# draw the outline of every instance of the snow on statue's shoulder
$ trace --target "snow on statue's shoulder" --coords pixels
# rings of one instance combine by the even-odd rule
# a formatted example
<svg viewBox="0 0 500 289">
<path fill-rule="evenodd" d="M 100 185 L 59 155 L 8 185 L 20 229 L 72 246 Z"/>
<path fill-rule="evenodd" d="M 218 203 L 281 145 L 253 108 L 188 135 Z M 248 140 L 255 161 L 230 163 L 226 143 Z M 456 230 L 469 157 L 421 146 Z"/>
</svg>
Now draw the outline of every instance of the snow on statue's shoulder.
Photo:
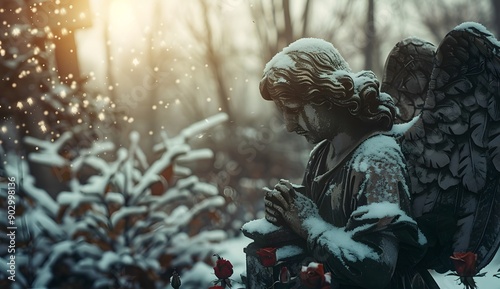
<svg viewBox="0 0 500 289">
<path fill-rule="evenodd" d="M 410 191 L 405 181 L 405 177 L 404 173 L 406 166 L 406 161 L 399 145 L 394 137 L 387 135 L 380 134 L 372 137 L 363 142 L 356 150 L 353 155 L 350 165 L 354 171 L 364 176 L 366 180 L 371 179 L 373 185 L 368 189 L 361 188 L 358 197 L 363 195 L 382 199 L 395 201 L 398 195 L 394 193 L 398 186 L 402 185 L 401 189 L 409 196 Z M 386 176 L 385 182 L 378 181 L 380 175 Z"/>
<path fill-rule="evenodd" d="M 406 166 L 402 157 L 400 146 L 392 136 L 384 135 L 380 134 L 372 137 L 363 142 L 354 152 L 352 165 L 355 170 L 361 172 L 366 172 L 371 169 L 380 169 L 380 164 L 387 163 L 394 164 L 394 168 Z M 390 168 L 390 166 L 384 166 L 384 168 Z"/>
</svg>

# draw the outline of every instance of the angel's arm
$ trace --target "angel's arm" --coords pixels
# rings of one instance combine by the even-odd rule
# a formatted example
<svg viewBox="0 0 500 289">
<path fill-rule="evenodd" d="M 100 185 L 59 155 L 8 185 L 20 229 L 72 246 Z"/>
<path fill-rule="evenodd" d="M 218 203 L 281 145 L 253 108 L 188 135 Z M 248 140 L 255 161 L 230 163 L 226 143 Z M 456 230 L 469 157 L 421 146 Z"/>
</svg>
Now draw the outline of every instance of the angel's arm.
<svg viewBox="0 0 500 289">
<path fill-rule="evenodd" d="M 359 238 L 354 238 L 353 235 L 344 228 L 337 228 L 327 223 L 323 223 L 321 219 L 311 220 L 318 227 L 318 223 L 325 230 L 318 234 L 311 233 L 308 238 L 308 246 L 313 254 L 314 258 L 320 262 L 327 264 L 332 271 L 334 280 L 342 284 L 355 285 L 365 288 L 386 288 L 391 279 L 396 266 L 398 257 L 399 241 L 392 233 L 386 230 L 375 232 Z"/>
<path fill-rule="evenodd" d="M 277 212 L 268 212 L 267 220 L 274 222 L 270 216 L 280 215 L 286 223 L 293 231 L 306 240 L 313 257 L 319 262 L 327 264 L 334 276 L 334 280 L 343 284 L 360 286 L 364 288 L 385 288 L 391 279 L 398 259 L 399 240 L 388 228 L 388 224 L 393 223 L 402 213 L 397 204 L 386 203 L 375 203 L 369 206 L 363 206 L 354 212 L 347 226 L 341 227 L 336 227 L 322 219 L 315 204 L 308 198 L 297 192 L 293 192 L 293 202 L 285 208 L 289 193 L 286 189 L 284 184 L 280 183 L 276 187 L 274 194 L 280 205 Z M 373 217 L 381 211 L 382 215 Z M 272 211 L 275 207 L 266 208 Z M 388 208 L 390 215 L 385 214 Z"/>
<path fill-rule="evenodd" d="M 419 234 L 415 221 L 407 215 L 408 205 L 408 191 L 403 160 L 399 151 L 386 147 L 379 150 L 380 155 L 361 155 L 354 161 L 351 175 L 349 179 L 352 183 L 354 210 L 351 214 L 345 227 L 336 227 L 324 221 L 317 215 L 312 215 L 303 222 L 308 233 L 307 240 L 308 246 L 316 259 L 327 264 L 331 268 L 334 279 L 341 283 L 355 285 L 365 288 L 385 288 L 393 276 L 401 249 L 401 243 L 406 248 L 412 247 L 412 254 L 405 254 L 405 261 L 414 264 L 421 255 L 423 239 L 419 239 Z M 365 144 L 369 146 L 374 144 Z"/>
</svg>

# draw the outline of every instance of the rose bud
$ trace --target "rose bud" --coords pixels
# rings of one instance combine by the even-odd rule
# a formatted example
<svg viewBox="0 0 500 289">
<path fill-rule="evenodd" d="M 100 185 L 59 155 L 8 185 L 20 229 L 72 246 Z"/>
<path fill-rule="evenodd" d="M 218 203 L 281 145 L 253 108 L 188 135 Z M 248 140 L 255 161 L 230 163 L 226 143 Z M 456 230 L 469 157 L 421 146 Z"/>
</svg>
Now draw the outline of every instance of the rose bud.
<svg viewBox="0 0 500 289">
<path fill-rule="evenodd" d="M 233 266 L 229 260 L 224 259 L 217 255 L 218 259 L 215 266 L 213 267 L 215 275 L 220 279 L 228 279 L 233 273 Z"/>
<path fill-rule="evenodd" d="M 291 276 L 289 271 L 287 267 L 285 266 L 281 268 L 279 278 L 280 283 L 284 284 L 288 284 L 290 282 Z"/>
<path fill-rule="evenodd" d="M 180 277 L 176 271 L 174 271 L 170 280 L 170 282 L 171 286 L 175 289 L 179 289 L 181 285 L 181 281 Z"/>
</svg>

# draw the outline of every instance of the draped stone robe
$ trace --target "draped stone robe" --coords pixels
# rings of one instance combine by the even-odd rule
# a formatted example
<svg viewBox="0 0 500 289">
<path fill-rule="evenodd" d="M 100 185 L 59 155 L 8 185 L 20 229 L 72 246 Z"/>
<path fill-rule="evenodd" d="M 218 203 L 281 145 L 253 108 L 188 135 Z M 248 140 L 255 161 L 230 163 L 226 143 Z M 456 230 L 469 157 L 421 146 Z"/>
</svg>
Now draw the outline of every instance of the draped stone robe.
<svg viewBox="0 0 500 289">
<path fill-rule="evenodd" d="M 310 253 L 318 261 L 324 263 L 326 268 L 332 273 L 333 288 L 379 288 L 404 289 L 411 288 L 412 279 L 415 274 L 414 266 L 425 252 L 425 238 L 419 230 L 410 213 L 409 188 L 408 179 L 404 157 L 398 144 L 392 136 L 379 134 L 366 140 L 356 148 L 338 165 L 327 170 L 328 155 L 331 145 L 327 140 L 317 145 L 311 154 L 303 181 L 303 193 L 315 202 L 324 223 L 319 222 L 318 227 L 322 228 L 309 235 L 307 242 Z"/>
</svg>

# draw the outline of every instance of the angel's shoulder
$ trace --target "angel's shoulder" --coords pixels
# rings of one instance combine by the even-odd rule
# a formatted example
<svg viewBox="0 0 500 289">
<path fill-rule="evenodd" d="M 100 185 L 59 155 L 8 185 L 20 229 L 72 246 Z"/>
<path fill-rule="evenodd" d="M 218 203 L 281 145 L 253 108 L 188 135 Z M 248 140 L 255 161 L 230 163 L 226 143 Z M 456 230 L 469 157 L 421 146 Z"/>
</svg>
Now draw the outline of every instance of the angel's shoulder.
<svg viewBox="0 0 500 289">
<path fill-rule="evenodd" d="M 378 134 L 371 137 L 362 142 L 356 150 L 354 154 L 360 157 L 383 158 L 388 155 L 401 154 L 401 148 L 399 144 L 393 136 L 384 134 Z"/>
<path fill-rule="evenodd" d="M 405 166 L 404 159 L 399 143 L 397 142 L 395 138 L 389 135 L 380 134 L 371 137 L 364 141 L 354 152 L 351 166 L 357 171 L 363 172 L 369 169 L 379 169 L 383 168 L 386 169 L 391 167 L 400 168 Z"/>
</svg>

